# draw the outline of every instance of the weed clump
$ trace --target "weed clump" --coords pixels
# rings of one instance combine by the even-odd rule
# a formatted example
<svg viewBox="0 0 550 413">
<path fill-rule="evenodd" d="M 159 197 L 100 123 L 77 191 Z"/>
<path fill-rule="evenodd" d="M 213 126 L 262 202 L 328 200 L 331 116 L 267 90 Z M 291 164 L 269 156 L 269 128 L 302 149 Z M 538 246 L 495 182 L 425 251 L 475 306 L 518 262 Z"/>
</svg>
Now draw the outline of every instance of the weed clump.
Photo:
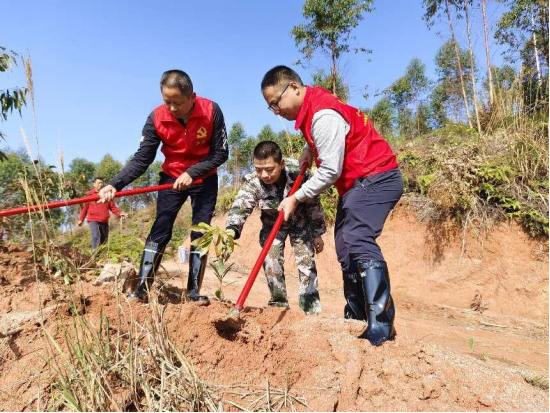
<svg viewBox="0 0 550 413">
<path fill-rule="evenodd" d="M 460 133 L 454 134 L 446 130 L 436 132 L 416 141 L 407 143 L 397 158 L 404 175 L 405 191 L 411 194 L 427 197 L 434 202 L 438 209 L 455 218 L 461 223 L 468 222 L 484 229 L 490 228 L 494 222 L 508 218 L 518 220 L 533 237 L 548 236 L 548 136 L 545 128 L 534 128 L 527 130 L 501 130 L 493 134 L 480 137 L 474 134 Z"/>
</svg>

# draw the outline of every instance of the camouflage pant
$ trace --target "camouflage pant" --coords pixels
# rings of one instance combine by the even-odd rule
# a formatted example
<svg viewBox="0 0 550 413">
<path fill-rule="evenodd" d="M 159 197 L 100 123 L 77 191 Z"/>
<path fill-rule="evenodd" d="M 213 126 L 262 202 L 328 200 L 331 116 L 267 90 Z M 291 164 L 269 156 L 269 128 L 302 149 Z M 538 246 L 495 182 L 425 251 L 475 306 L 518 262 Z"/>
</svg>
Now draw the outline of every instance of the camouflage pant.
<svg viewBox="0 0 550 413">
<path fill-rule="evenodd" d="M 315 262 L 313 240 L 311 237 L 297 236 L 297 234 L 290 233 L 290 240 L 296 260 L 299 273 L 299 304 L 301 309 L 307 314 L 316 314 L 321 312 L 321 308 L 319 296 L 317 274 Z M 271 299 L 268 305 L 275 306 L 287 307 L 288 305 L 284 270 L 284 252 L 286 235 L 279 232 L 270 249 L 263 264 L 264 271 L 271 294 Z M 262 230 L 260 237 L 260 242 L 263 247 L 267 238 L 268 231 Z"/>
</svg>

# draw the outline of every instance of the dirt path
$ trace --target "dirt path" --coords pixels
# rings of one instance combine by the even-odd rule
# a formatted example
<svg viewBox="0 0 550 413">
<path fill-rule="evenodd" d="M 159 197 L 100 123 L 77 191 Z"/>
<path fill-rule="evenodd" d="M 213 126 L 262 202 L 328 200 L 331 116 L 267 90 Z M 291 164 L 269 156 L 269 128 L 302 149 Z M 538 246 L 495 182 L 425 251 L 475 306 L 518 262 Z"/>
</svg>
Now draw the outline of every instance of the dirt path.
<svg viewBox="0 0 550 413">
<path fill-rule="evenodd" d="M 548 376 L 549 357 L 548 352 L 548 326 L 540 323 L 519 317 L 507 316 L 486 311 L 482 314 L 476 311 L 438 304 L 432 305 L 412 301 L 408 298 L 396 296 L 397 310 L 396 327 L 399 337 L 415 342 L 434 344 L 491 364 L 514 368 L 521 372 Z M 335 319 L 341 317 L 345 303 L 341 289 L 325 288 L 321 282 L 323 318 Z M 256 308 L 265 308 L 269 299 L 269 293 L 265 277 L 260 273 L 245 305 Z M 230 274 L 224 281 L 228 286 L 223 288 L 225 296 L 234 300 L 238 297 L 248 276 L 248 272 Z M 187 280 L 187 270 L 186 265 L 171 261 L 164 264 L 174 278 L 169 283 L 179 288 L 183 288 Z M 291 311 L 300 314 L 298 303 L 298 281 L 297 276 L 292 275 L 287 278 L 287 286 Z M 206 275 L 202 293 L 212 298 L 218 286 L 218 281 L 210 270 Z M 474 340 L 470 349 L 470 339 Z"/>
</svg>

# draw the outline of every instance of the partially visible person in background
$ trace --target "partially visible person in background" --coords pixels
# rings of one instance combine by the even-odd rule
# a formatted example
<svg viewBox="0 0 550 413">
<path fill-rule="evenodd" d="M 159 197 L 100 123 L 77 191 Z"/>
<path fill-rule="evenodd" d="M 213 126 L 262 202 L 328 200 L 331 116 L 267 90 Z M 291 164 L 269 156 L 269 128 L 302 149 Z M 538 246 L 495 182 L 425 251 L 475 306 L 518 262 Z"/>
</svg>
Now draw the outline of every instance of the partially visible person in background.
<svg viewBox="0 0 550 413">
<path fill-rule="evenodd" d="M 127 217 L 127 213 L 121 213 L 113 201 L 106 203 L 102 203 L 90 202 L 85 204 L 82 209 L 79 216 L 78 226 L 81 227 L 85 219 L 87 219 L 92 235 L 92 249 L 96 249 L 97 247 L 106 243 L 109 233 L 109 226 L 108 222 L 110 217 L 109 210 L 118 217 L 123 219 Z M 96 177 L 94 180 L 94 189 L 87 192 L 90 195 L 97 195 L 100 190 L 104 187 L 104 180 L 100 177 Z"/>
</svg>

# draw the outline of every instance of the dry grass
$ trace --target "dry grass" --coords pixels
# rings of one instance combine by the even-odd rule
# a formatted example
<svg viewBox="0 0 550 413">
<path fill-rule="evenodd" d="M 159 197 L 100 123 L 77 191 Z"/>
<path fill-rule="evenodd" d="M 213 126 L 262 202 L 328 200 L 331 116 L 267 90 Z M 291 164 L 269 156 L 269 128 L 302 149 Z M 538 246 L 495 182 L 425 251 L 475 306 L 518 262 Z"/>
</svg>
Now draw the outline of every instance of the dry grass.
<svg viewBox="0 0 550 413">
<path fill-rule="evenodd" d="M 428 207 L 423 214 L 427 217 L 453 216 L 458 219 L 459 224 L 474 228 L 482 232 L 490 230 L 494 223 L 509 218 L 518 219 L 533 236 L 548 235 L 548 137 L 544 130 L 534 126 L 530 131 L 504 130 L 480 138 L 473 136 L 450 136 L 441 131 L 409 145 L 400 155 L 400 165 L 405 175 L 406 191 L 430 199 L 422 201 L 410 196 L 410 201 L 421 209 Z"/>
<path fill-rule="evenodd" d="M 549 390 L 549 381 L 547 377 L 541 376 L 531 376 L 523 375 L 524 380 L 535 387 L 539 388 L 543 390 Z"/>
<path fill-rule="evenodd" d="M 156 299 L 151 300 L 145 322 L 137 322 L 131 311 L 123 311 L 127 307 L 118 298 L 116 326 L 112 325 L 107 316 L 101 314 L 95 324 L 87 317 L 76 312 L 69 324 L 63 320 L 58 320 L 60 335 L 56 338 L 45 329 L 43 330 L 50 343 L 51 390 L 46 408 L 50 410 L 97 411 L 221 411 L 227 406 L 245 411 L 263 411 L 296 410 L 297 406 L 307 407 L 306 399 L 291 393 L 289 383 L 282 389 L 271 387 L 267 379 L 265 388 L 261 389 L 248 385 L 225 386 L 210 384 L 200 379 L 182 349 L 175 344 L 169 336 L 164 319 L 165 306 L 160 305 Z"/>
<path fill-rule="evenodd" d="M 151 411 L 176 410 L 181 411 L 216 410 L 217 404 L 210 391 L 198 378 L 191 364 L 181 351 L 169 338 L 163 316 L 164 308 L 154 300 L 149 304 L 150 314 L 143 324 L 135 321 L 132 314 L 123 311 L 123 304 L 119 299 L 117 305 L 117 327 L 111 326 L 109 318 L 101 313 L 95 324 L 84 315 L 75 314 L 68 326 L 63 319 L 58 321 L 58 326 L 63 333 L 60 337 L 53 337 L 47 330 L 43 330 L 50 343 L 50 365 L 52 389 L 48 405 L 49 410 L 68 409 L 74 411 L 124 411 L 128 410 Z"/>
</svg>

